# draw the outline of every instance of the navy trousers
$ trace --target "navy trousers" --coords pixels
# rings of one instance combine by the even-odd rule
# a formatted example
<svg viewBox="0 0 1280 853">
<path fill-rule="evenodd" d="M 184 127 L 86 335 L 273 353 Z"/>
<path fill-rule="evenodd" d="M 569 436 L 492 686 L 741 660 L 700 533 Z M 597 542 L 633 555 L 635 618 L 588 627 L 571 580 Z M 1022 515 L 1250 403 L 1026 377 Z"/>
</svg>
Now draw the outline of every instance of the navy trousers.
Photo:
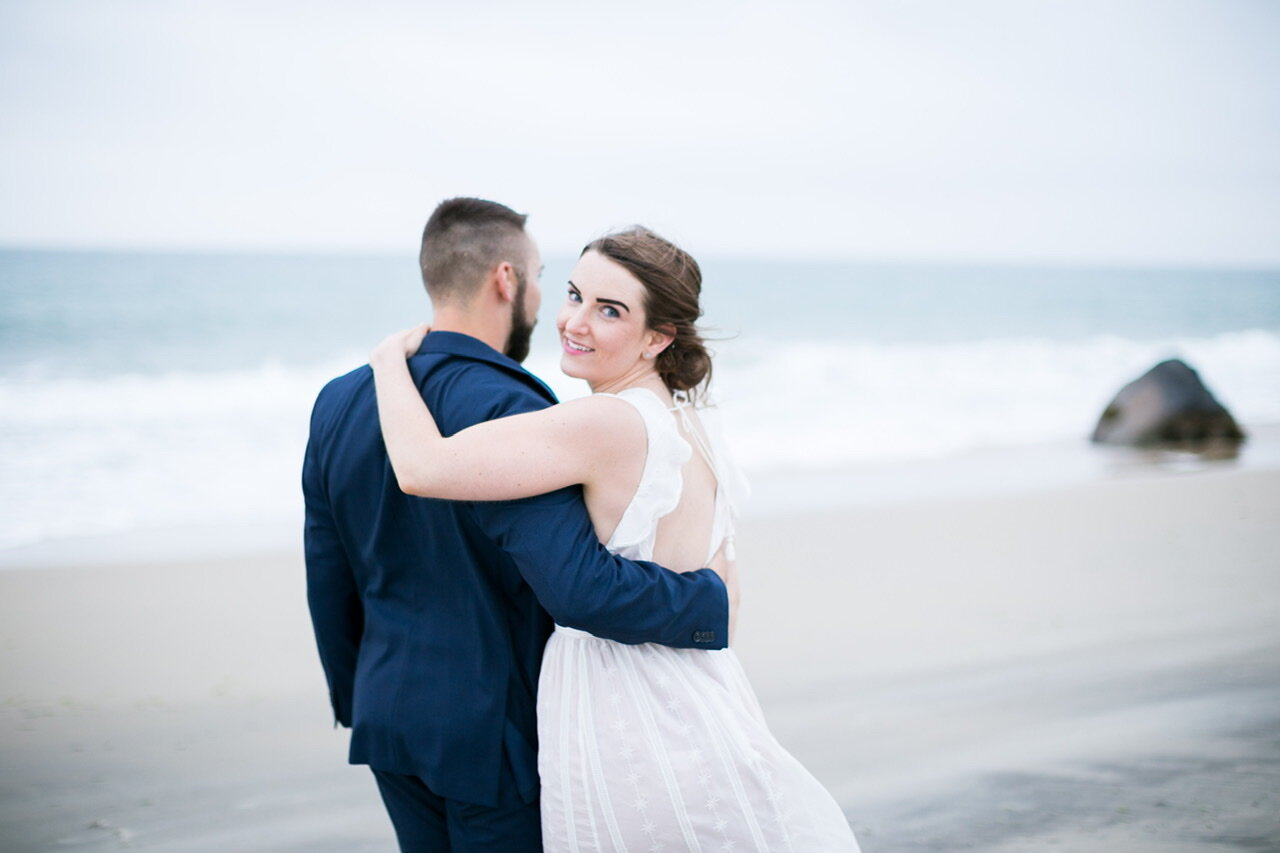
<svg viewBox="0 0 1280 853">
<path fill-rule="evenodd" d="M 542 853 L 539 802 L 527 804 L 513 794 L 494 808 L 445 799 L 432 792 L 420 778 L 373 769 L 382 798 L 393 823 L 402 853 Z"/>
</svg>

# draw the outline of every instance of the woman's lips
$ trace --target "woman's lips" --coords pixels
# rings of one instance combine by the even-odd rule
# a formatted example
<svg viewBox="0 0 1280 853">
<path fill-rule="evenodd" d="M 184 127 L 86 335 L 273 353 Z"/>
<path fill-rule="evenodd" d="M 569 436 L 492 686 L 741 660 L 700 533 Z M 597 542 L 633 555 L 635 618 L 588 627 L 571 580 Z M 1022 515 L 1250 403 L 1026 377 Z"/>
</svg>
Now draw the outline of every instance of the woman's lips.
<svg viewBox="0 0 1280 853">
<path fill-rule="evenodd" d="M 562 346 L 565 352 L 572 355 L 583 355 L 594 351 L 593 349 L 572 341 L 566 337 L 562 339 Z"/>
</svg>

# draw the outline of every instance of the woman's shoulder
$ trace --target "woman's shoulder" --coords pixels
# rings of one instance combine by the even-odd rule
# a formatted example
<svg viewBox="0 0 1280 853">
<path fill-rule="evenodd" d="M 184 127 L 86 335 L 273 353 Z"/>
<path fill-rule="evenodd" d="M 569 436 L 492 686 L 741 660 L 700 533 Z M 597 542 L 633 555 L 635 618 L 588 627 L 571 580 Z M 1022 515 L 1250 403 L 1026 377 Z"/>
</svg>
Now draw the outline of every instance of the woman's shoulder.
<svg viewBox="0 0 1280 853">
<path fill-rule="evenodd" d="M 668 402 L 651 389 L 637 385 L 618 392 L 598 393 L 562 403 L 556 409 L 561 409 L 576 433 L 606 441 L 616 448 L 626 446 L 643 447 L 668 434 L 679 437 Z"/>
<path fill-rule="evenodd" d="M 556 412 L 574 432 L 582 436 L 617 443 L 630 441 L 641 442 L 645 440 L 646 429 L 644 416 L 629 398 L 613 394 L 594 394 L 563 402 L 549 410 Z"/>
<path fill-rule="evenodd" d="M 624 401 L 647 418 L 657 415 L 668 417 L 671 410 L 671 402 L 668 394 L 665 398 L 650 388 L 642 386 L 635 386 L 612 394 L 597 394 L 592 396 L 604 398 L 611 398 Z"/>
</svg>

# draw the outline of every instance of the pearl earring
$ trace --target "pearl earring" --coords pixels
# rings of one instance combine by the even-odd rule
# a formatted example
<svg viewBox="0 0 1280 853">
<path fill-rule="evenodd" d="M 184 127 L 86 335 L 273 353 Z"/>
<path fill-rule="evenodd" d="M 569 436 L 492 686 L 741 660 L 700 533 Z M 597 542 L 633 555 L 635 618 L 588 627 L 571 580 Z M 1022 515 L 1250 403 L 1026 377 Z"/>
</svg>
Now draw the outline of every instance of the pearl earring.
<svg viewBox="0 0 1280 853">
<path fill-rule="evenodd" d="M 651 359 L 655 356 L 650 352 L 645 352 L 642 356 L 646 359 Z"/>
</svg>

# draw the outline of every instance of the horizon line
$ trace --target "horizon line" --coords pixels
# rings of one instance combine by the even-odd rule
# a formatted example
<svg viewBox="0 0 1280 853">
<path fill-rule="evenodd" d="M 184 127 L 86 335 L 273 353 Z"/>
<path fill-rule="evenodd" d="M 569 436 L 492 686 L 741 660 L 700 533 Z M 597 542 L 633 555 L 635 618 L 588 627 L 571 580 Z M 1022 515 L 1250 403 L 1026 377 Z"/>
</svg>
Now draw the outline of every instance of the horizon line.
<svg viewBox="0 0 1280 853">
<path fill-rule="evenodd" d="M 1128 257 L 1097 255 L 1062 256 L 979 253 L 970 254 L 917 252 L 913 254 L 826 250 L 713 250 L 700 251 L 701 262 L 746 261 L 764 263 L 837 263 L 902 266 L 959 266 L 974 267 L 1157 270 L 1179 270 L 1280 272 L 1280 259 L 1228 259 Z M 356 246 L 321 247 L 283 244 L 276 246 L 241 244 L 112 244 L 33 242 L 24 243 L 0 240 L 0 253 L 217 256 L 390 258 L 401 256 L 417 267 L 417 245 L 404 248 Z M 577 258 L 579 249 L 543 249 L 547 258 L 561 260 Z"/>
</svg>

